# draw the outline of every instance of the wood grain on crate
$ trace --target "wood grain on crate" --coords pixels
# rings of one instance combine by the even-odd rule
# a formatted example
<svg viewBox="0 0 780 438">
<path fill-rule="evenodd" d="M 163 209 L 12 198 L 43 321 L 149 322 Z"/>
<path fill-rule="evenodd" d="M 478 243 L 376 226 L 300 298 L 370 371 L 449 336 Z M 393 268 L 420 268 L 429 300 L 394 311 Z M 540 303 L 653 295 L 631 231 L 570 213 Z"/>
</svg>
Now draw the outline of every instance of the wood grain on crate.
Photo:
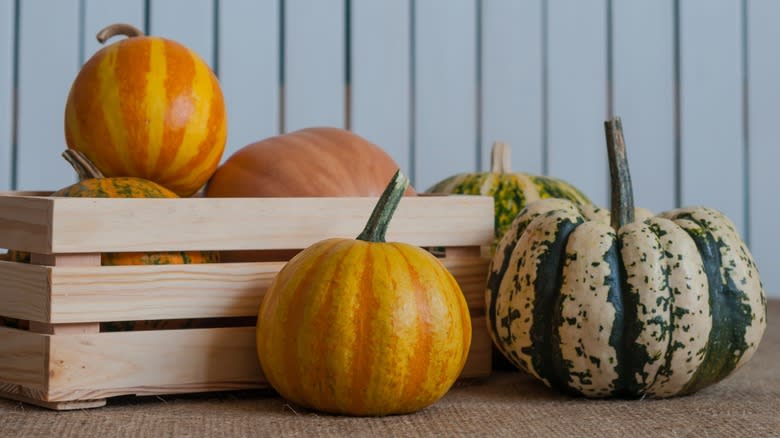
<svg viewBox="0 0 780 438">
<path fill-rule="evenodd" d="M 126 251 L 285 249 L 305 248 L 326 236 L 353 238 L 362 230 L 377 198 L 256 198 L 186 199 L 113 199 L 0 196 L 0 247 L 40 253 L 80 253 Z M 458 196 L 454 197 L 407 197 L 402 200 L 387 234 L 388 241 L 401 241 L 420 246 L 479 246 L 490 240 L 493 230 L 492 197 Z"/>
<path fill-rule="evenodd" d="M 18 385 L 44 391 L 34 391 L 38 400 L 49 402 L 61 402 L 75 400 L 90 400 L 127 394 L 146 395 L 200 392 L 267 387 L 256 354 L 254 326 L 199 329 L 156 331 L 139 331 L 51 336 L 43 334 L 24 333 L 36 341 L 20 345 L 0 347 L 4 353 L 13 353 L 18 359 L 16 379 L 7 374 L 8 362 L 3 360 L 1 368 L 5 385 Z M 485 362 L 490 356 L 489 336 L 484 318 L 473 318 L 473 337 L 471 351 L 460 378 L 485 377 Z M 39 367 L 45 362 L 41 356 L 44 342 L 50 342 L 49 360 L 50 368 L 46 373 Z M 4 332 L 22 331 L 0 327 L 0 340 Z M 33 362 L 39 365 L 29 368 Z M 31 345 L 40 346 L 34 350 Z"/>
<path fill-rule="evenodd" d="M 257 316 L 260 300 L 284 262 L 248 262 L 181 265 L 99 266 L 100 253 L 120 251 L 247 250 L 298 250 L 326 237 L 356 237 L 374 207 L 375 198 L 100 199 L 57 198 L 19 193 L 0 196 L 0 247 L 32 252 L 32 265 L 0 260 L 0 316 L 24 321 L 29 330 L 0 327 L 0 395 L 56 409 L 69 409 L 102 405 L 105 397 L 129 394 L 165 394 L 266 387 L 256 356 L 255 329 L 245 319 Z M 461 378 L 482 377 L 491 373 L 491 343 L 484 316 L 484 295 L 488 258 L 479 250 L 493 241 L 493 200 L 489 197 L 404 197 L 391 225 L 387 238 L 425 247 L 446 248 L 442 261 L 460 284 L 472 315 L 472 346 Z M 152 322 L 156 320 L 213 321 L 200 327 L 100 332 L 102 324 L 120 321 Z"/>
<path fill-rule="evenodd" d="M 55 323 L 73 323 L 80 322 L 252 316 L 257 314 L 261 298 L 278 271 L 284 266 L 284 262 L 263 262 L 175 265 L 68 267 L 39 266 L 0 261 L 0 299 L 3 316 L 21 319 Z M 446 257 L 441 260 L 457 279 L 463 291 L 473 316 L 484 314 L 484 287 L 488 261 L 477 257 Z"/>
</svg>

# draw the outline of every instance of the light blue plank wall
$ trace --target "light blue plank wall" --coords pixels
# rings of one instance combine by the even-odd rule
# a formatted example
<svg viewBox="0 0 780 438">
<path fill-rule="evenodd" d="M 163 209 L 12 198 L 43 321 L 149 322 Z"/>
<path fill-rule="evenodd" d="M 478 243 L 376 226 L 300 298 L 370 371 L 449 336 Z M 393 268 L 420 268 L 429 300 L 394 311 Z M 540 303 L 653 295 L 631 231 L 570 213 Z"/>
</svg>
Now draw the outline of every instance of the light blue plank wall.
<svg viewBox="0 0 780 438">
<path fill-rule="evenodd" d="M 778 41 L 780 37 L 780 30 L 777 25 L 780 20 L 780 2 L 773 0 L 751 0 L 747 5 L 748 73 L 749 167 L 749 222 L 751 251 L 756 259 L 766 290 L 775 296 L 780 296 L 780 250 L 780 235 L 777 231 L 777 219 L 780 215 L 780 198 L 778 168 L 780 164 L 780 138 L 778 134 L 778 121 L 780 117 L 780 57 L 778 53 Z"/>
<path fill-rule="evenodd" d="M 547 129 L 549 166 L 548 171 L 551 175 L 564 179 L 578 187 L 597 205 L 608 205 L 606 151 L 603 122 L 607 115 L 607 91 L 606 0 L 552 0 L 547 2 L 548 30 L 548 120 Z"/>
<path fill-rule="evenodd" d="M 15 2 L 11 0 L 0 0 L 0 7 L 0 191 L 11 190 L 13 162 L 12 148 L 13 134 L 13 98 L 14 62 Z"/>
<path fill-rule="evenodd" d="M 488 168 L 490 144 L 499 139 L 512 143 L 515 170 L 560 176 L 578 186 L 600 205 L 608 204 L 608 181 L 602 122 L 611 111 L 624 119 L 637 204 L 656 211 L 697 203 L 723 210 L 749 239 L 769 294 L 780 297 L 780 276 L 773 267 L 780 262 L 776 249 L 780 242 L 772 220 L 779 212 L 774 170 L 780 157 L 774 126 L 780 98 L 780 63 L 776 55 L 780 6 L 772 0 L 645 0 L 630 2 L 607 0 L 401 0 L 193 0 L 40 0 L 19 2 L 0 0 L 0 189 L 55 189 L 76 179 L 59 154 L 65 146 L 62 126 L 65 97 L 81 63 L 99 48 L 93 34 L 109 22 L 124 21 L 185 44 L 197 51 L 219 74 L 228 105 L 229 135 L 226 157 L 241 146 L 277 133 L 317 125 L 348 127 L 385 148 L 414 179 L 420 190 L 453 173 Z M 12 133 L 19 132 L 16 159 L 12 164 Z M 18 93 L 18 112 L 13 112 L 13 93 Z M 18 89 L 14 91 L 14 72 L 18 70 Z M 181 9 L 187 9 L 188 20 L 181 20 Z M 12 168 L 18 176 L 15 186 L 11 181 Z M 18 46 L 18 66 L 12 63 Z"/>
</svg>

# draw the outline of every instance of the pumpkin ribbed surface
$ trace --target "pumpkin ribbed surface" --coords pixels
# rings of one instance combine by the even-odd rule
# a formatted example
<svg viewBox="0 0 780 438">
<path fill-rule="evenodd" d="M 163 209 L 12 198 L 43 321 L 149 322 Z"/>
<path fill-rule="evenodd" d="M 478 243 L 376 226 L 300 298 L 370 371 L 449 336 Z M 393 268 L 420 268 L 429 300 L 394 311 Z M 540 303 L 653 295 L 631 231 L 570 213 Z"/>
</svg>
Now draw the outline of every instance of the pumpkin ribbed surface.
<svg viewBox="0 0 780 438">
<path fill-rule="evenodd" d="M 67 100 L 65 115 L 65 131 L 68 147 L 81 151 L 108 177 L 133 176 L 152 180 L 172 190 L 181 196 L 189 196 L 198 190 L 214 172 L 223 153 L 227 130 L 224 101 L 219 83 L 211 70 L 194 52 L 174 41 L 155 37 L 132 37 L 112 44 L 100 50 L 84 65 L 74 82 Z"/>
<path fill-rule="evenodd" d="M 328 239 L 312 246 L 292 259 L 279 274 L 267 293 L 260 309 L 257 329 L 258 351 L 265 376 L 282 396 L 299 404 L 323 411 L 356 415 L 378 415 L 416 411 L 438 400 L 452 385 L 464 366 L 471 339 L 471 326 L 468 309 L 459 287 L 452 276 L 435 257 L 422 249 L 401 243 L 376 243 L 344 239 Z"/>
</svg>

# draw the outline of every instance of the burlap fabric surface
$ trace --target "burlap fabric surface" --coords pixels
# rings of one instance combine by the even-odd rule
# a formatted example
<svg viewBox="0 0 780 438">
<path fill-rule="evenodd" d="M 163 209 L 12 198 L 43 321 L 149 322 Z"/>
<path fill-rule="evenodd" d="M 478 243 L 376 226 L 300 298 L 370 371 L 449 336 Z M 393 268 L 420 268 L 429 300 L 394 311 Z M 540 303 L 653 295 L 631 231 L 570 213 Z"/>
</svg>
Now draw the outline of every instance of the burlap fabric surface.
<svg viewBox="0 0 780 438">
<path fill-rule="evenodd" d="M 524 374 L 500 372 L 485 380 L 458 384 L 438 403 L 413 415 L 372 418 L 339 417 L 315 413 L 290 405 L 269 391 L 257 391 L 179 396 L 113 398 L 104 408 L 65 412 L 55 412 L 7 400 L 0 400 L 0 437 L 33 436 L 60 437 L 167 436 L 186 437 L 210 436 L 231 437 L 282 436 L 416 437 L 421 436 L 562 436 L 627 437 L 703 436 L 746 437 L 780 436 L 780 323 L 780 301 L 776 300 L 769 304 L 769 326 L 758 352 L 751 362 L 725 381 L 691 396 L 664 400 L 585 400 L 558 395 Z"/>
</svg>

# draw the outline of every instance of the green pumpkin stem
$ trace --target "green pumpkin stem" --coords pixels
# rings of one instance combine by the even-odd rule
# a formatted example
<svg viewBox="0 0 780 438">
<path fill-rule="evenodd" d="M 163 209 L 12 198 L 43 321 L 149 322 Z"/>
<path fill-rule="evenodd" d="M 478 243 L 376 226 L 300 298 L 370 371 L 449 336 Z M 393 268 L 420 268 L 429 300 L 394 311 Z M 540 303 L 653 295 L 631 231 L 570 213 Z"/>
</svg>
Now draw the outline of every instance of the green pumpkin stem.
<svg viewBox="0 0 780 438">
<path fill-rule="evenodd" d="M 79 176 L 79 180 L 82 181 L 89 179 L 105 178 L 104 174 L 96 166 L 86 155 L 81 152 L 68 148 L 61 154 L 71 165 Z"/>
<path fill-rule="evenodd" d="M 129 24 L 123 23 L 115 23 L 104 28 L 97 33 L 96 38 L 102 44 L 112 37 L 118 35 L 123 35 L 130 38 L 134 37 L 143 36 L 144 34 L 141 30 Z"/>
<path fill-rule="evenodd" d="M 611 187 L 611 226 L 617 231 L 624 225 L 634 221 L 634 205 L 632 185 L 627 159 L 621 119 L 616 117 L 605 122 L 605 129 L 609 163 Z"/>
<path fill-rule="evenodd" d="M 385 242 L 385 235 L 390 221 L 409 184 L 409 180 L 399 169 L 393 176 L 375 206 L 365 227 L 356 239 L 370 242 Z"/>
</svg>

